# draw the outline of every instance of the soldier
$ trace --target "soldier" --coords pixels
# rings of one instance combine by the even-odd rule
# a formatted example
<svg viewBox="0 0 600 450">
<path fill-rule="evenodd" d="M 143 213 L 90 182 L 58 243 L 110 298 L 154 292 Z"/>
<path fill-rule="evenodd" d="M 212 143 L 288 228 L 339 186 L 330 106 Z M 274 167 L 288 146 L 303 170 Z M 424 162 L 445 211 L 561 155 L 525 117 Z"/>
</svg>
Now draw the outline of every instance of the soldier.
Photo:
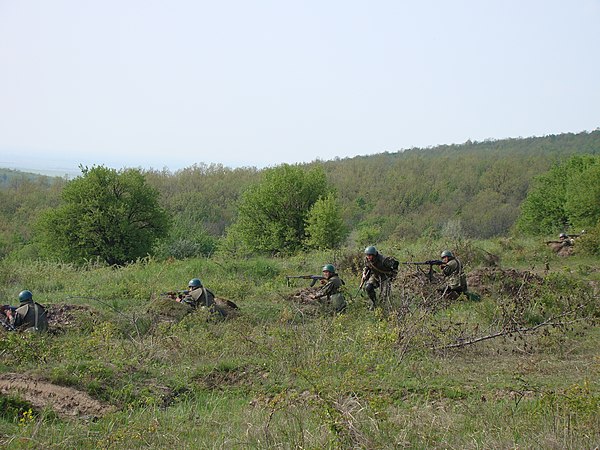
<svg viewBox="0 0 600 450">
<path fill-rule="evenodd" d="M 235 310 L 239 309 L 235 303 L 229 300 L 216 298 L 214 294 L 203 286 L 201 282 L 198 278 L 193 278 L 188 282 L 189 293 L 181 298 L 179 301 L 194 307 L 192 308 L 204 307 L 208 308 L 213 313 L 218 313 L 223 318 L 227 317 Z"/>
<path fill-rule="evenodd" d="M 195 308 L 202 306 L 209 307 L 213 305 L 215 296 L 212 292 L 205 288 L 203 286 L 199 278 L 192 278 L 188 284 L 189 292 L 178 301 L 189 305 Z"/>
<path fill-rule="evenodd" d="M 46 311 L 44 307 L 36 302 L 34 302 L 31 291 L 27 290 L 23 290 L 19 294 L 20 307 L 19 305 L 13 313 L 10 309 L 6 309 L 5 313 L 9 319 L 10 323 L 14 328 L 32 332 L 45 332 L 48 328 L 48 323 Z"/>
<path fill-rule="evenodd" d="M 461 293 L 467 293 L 467 285 L 466 276 L 464 272 L 462 263 L 454 256 L 452 252 L 448 250 L 444 250 L 441 254 L 441 259 L 443 263 L 440 267 L 445 278 L 446 286 L 440 290 L 444 296 L 451 299 L 455 299 L 459 297 Z"/>
<path fill-rule="evenodd" d="M 341 280 L 339 276 L 335 271 L 335 267 L 331 264 L 326 264 L 322 269 L 325 284 L 323 284 L 316 293 L 311 296 L 311 298 L 316 299 L 327 298 L 328 303 L 335 312 L 339 313 L 344 311 L 347 305 L 342 292 L 341 293 L 341 288 L 345 283 Z"/>
<path fill-rule="evenodd" d="M 386 257 L 379 253 L 374 246 L 368 246 L 364 252 L 365 256 L 363 273 L 361 283 L 361 287 L 363 287 L 372 303 L 369 309 L 373 310 L 377 306 L 377 299 L 375 290 L 379 287 L 391 282 L 397 274 L 398 270 L 399 262 L 391 257 Z"/>
<path fill-rule="evenodd" d="M 562 244 L 561 247 L 569 247 L 574 245 L 574 239 L 573 239 L 568 235 L 565 233 L 560 233 L 559 238 L 560 243 Z"/>
</svg>

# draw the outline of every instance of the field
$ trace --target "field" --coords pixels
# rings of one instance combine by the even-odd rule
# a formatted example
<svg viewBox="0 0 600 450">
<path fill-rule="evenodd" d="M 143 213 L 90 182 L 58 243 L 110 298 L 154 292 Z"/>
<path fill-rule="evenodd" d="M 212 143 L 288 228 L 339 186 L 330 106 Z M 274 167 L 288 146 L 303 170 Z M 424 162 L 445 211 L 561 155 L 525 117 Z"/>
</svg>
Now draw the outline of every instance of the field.
<svg viewBox="0 0 600 450">
<path fill-rule="evenodd" d="M 560 258 L 538 241 L 511 239 L 478 242 L 424 242 L 389 246 L 381 251 L 404 261 L 425 261 L 446 247 L 453 248 L 466 265 L 472 290 L 481 295 L 481 300 L 442 300 L 428 277 L 414 266 L 404 265 L 381 309 L 368 312 L 366 299 L 358 290 L 361 252 L 312 253 L 291 257 L 232 260 L 223 257 L 162 261 L 147 259 L 120 269 L 90 265 L 83 269 L 64 264 L 0 262 L 3 303 L 14 303 L 19 289 L 31 289 L 35 299 L 49 308 L 52 330 L 46 336 L 0 332 L 0 446 L 8 448 L 434 448 L 593 448 L 600 445 L 600 334 L 599 269 L 596 260 L 576 255 Z M 301 279 L 286 280 L 286 275 L 318 274 L 323 263 L 334 262 L 346 284 L 349 307 L 343 315 L 332 315 L 325 306 L 305 300 L 309 282 Z M 233 300 L 241 309 L 228 320 L 219 320 L 204 309 L 190 313 L 177 303 L 164 301 L 160 293 L 183 288 L 192 277 L 199 277 L 217 296 Z"/>
</svg>

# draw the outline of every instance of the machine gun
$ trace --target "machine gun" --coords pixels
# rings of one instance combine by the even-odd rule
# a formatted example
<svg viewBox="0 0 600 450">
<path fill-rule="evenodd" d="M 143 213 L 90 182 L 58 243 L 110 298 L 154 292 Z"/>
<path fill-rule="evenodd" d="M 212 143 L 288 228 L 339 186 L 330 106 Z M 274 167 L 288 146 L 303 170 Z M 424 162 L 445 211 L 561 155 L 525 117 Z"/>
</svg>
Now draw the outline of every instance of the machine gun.
<svg viewBox="0 0 600 450">
<path fill-rule="evenodd" d="M 290 285 L 290 279 L 295 278 L 304 279 L 308 279 L 312 280 L 310 286 L 314 287 L 317 282 L 318 281 L 323 280 L 326 278 L 322 276 L 312 275 L 301 275 L 297 276 L 286 276 L 286 280 L 288 288 Z"/>
<path fill-rule="evenodd" d="M 409 265 L 414 265 L 418 266 L 429 265 L 429 270 L 427 274 L 427 276 L 430 282 L 434 281 L 433 280 L 433 266 L 435 265 L 439 266 L 443 264 L 444 264 L 442 260 L 426 260 L 428 261 L 420 262 L 403 262 L 400 264 Z"/>
<path fill-rule="evenodd" d="M 175 291 L 170 291 L 161 293 L 160 295 L 162 296 L 166 296 L 174 300 L 183 298 L 184 297 L 189 294 L 189 290 L 173 290 Z"/>
</svg>

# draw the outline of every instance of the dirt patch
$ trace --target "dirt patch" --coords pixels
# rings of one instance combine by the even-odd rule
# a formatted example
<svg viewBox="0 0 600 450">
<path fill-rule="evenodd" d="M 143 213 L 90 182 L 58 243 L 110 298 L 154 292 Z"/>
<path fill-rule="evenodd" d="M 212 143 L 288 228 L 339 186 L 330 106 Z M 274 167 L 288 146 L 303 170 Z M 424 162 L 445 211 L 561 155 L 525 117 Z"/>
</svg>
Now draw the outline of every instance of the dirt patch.
<svg viewBox="0 0 600 450">
<path fill-rule="evenodd" d="M 307 288 L 303 288 L 287 296 L 286 298 L 291 304 L 294 311 L 304 316 L 315 316 L 320 314 L 322 307 L 320 302 L 309 297 L 317 292 L 318 288 L 313 288 L 309 287 Z"/>
<path fill-rule="evenodd" d="M 206 389 L 217 390 L 221 390 L 230 387 L 250 387 L 261 383 L 268 378 L 269 372 L 260 368 L 252 367 L 238 368 L 225 370 L 221 369 L 215 369 L 203 376 L 196 377 L 195 381 L 200 385 Z"/>
<path fill-rule="evenodd" d="M 541 276 L 529 271 L 522 271 L 515 269 L 503 269 L 496 267 L 486 268 L 476 269 L 467 274 L 467 283 L 470 289 L 482 294 L 488 294 L 495 291 L 503 295 L 513 296 L 518 294 L 524 290 L 536 286 L 541 286 L 544 280 Z"/>
<path fill-rule="evenodd" d="M 66 329 L 75 328 L 79 326 L 83 317 L 93 317 L 96 313 L 92 308 L 86 305 L 60 304 L 53 304 L 46 307 L 49 329 L 52 332 L 58 332 L 66 330 Z"/>
<path fill-rule="evenodd" d="M 91 419 L 100 417 L 114 410 L 112 406 L 103 404 L 91 397 L 86 393 L 73 388 L 56 385 L 43 380 L 15 373 L 0 374 L 0 394 L 17 396 L 31 404 L 37 409 L 51 408 L 61 418 L 80 418 Z"/>
<path fill-rule="evenodd" d="M 563 257 L 572 255 L 573 253 L 573 246 L 571 245 L 566 245 L 562 242 L 554 241 L 550 241 L 548 242 L 547 243 L 548 247 L 559 256 L 563 256 Z"/>
</svg>

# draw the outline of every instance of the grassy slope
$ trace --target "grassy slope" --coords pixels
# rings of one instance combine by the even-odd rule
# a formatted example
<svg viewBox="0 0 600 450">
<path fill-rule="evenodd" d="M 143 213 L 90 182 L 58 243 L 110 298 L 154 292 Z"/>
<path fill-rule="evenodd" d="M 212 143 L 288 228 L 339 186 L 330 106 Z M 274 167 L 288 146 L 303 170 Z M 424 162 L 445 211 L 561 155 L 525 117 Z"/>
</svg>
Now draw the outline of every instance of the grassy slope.
<svg viewBox="0 0 600 450">
<path fill-rule="evenodd" d="M 456 303 L 428 315 L 415 308 L 401 320 L 367 312 L 362 297 L 356 298 L 345 315 L 334 317 L 313 315 L 283 298 L 298 288 L 285 286 L 284 274 L 315 273 L 324 261 L 334 261 L 342 268 L 344 256 L 323 254 L 288 259 L 145 261 L 120 270 L 105 268 L 79 269 L 42 263 L 27 266 L 16 263 L 0 265 L 0 279 L 10 297 L 22 287 L 30 288 L 42 303 L 89 304 L 96 314 L 82 314 L 77 325 L 60 334 L 43 337 L 2 335 L 0 371 L 36 374 L 59 384 L 75 386 L 120 409 L 95 421 L 63 421 L 46 412 L 30 419 L 20 415 L 3 414 L 0 442 L 13 448 L 266 448 L 396 448 L 400 447 L 477 448 L 481 447 L 590 448 L 600 442 L 600 355 L 597 344 L 600 332 L 590 321 L 578 321 L 566 327 L 549 327 L 529 337 L 497 338 L 463 349 L 436 352 L 427 349 L 430 344 L 449 342 L 460 333 L 484 334 L 493 328 L 506 308 L 517 304 L 512 299 L 493 292 L 478 303 Z M 599 281 L 595 262 L 576 256 L 560 259 L 531 242 L 479 242 L 477 246 L 502 255 L 504 267 L 533 268 L 544 257 L 550 266 L 550 283 L 526 292 L 529 313 L 539 313 L 541 308 L 558 310 L 567 303 L 585 300 L 591 294 L 572 280 Z M 175 325 L 153 323 L 145 312 L 152 294 L 184 286 L 195 275 L 219 295 L 236 300 L 242 311 L 239 317 L 229 322 L 212 322 L 202 311 L 188 316 Z M 400 258 L 428 253 L 415 244 L 390 251 Z M 350 288 L 355 289 L 357 277 L 341 271 Z M 598 315 L 598 301 L 588 313 Z M 394 301 L 401 301 L 397 288 Z"/>
</svg>

